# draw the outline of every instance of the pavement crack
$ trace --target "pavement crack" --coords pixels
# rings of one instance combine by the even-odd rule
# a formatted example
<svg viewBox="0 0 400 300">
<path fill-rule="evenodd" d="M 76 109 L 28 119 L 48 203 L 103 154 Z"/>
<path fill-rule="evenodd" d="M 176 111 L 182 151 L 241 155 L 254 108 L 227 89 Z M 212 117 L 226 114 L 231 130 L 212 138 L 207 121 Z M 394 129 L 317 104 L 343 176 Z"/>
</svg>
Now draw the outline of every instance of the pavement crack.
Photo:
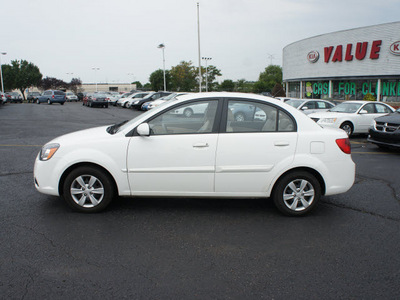
<svg viewBox="0 0 400 300">
<path fill-rule="evenodd" d="M 365 214 L 372 215 L 370 216 L 378 217 L 384 219 L 398 222 L 399 220 L 400 222 L 400 218 L 396 218 L 379 214 L 377 213 L 371 212 L 356 208 L 352 207 L 342 204 L 335 203 L 324 200 L 322 202 L 328 205 L 330 205 L 338 208 L 347 209 Z"/>
<path fill-rule="evenodd" d="M 4 173 L 0 173 L 0 177 L 10 176 L 19 175 L 29 174 L 33 174 L 33 171 L 25 171 L 23 172 Z"/>
<path fill-rule="evenodd" d="M 370 180 L 374 180 L 382 183 L 388 187 L 392 194 L 392 195 L 399 203 L 400 205 L 400 194 L 397 194 L 396 189 L 396 188 L 392 186 L 392 184 L 388 181 L 384 179 L 379 178 L 375 178 L 363 175 L 356 175 L 356 179 L 360 179 L 355 184 L 365 181 Z"/>
</svg>

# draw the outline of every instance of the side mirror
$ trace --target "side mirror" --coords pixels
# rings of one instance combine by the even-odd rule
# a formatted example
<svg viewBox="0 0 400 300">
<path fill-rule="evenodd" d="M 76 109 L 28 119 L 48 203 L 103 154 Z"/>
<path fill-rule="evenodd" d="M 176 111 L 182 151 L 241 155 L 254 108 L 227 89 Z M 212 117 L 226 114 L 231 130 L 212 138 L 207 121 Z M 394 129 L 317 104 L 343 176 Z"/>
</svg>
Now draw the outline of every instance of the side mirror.
<svg viewBox="0 0 400 300">
<path fill-rule="evenodd" d="M 368 114 L 368 111 L 363 109 L 363 110 L 360 111 L 359 114 Z"/>
<path fill-rule="evenodd" d="M 139 125 L 136 130 L 139 136 L 150 136 L 150 128 L 148 124 L 149 123 L 143 123 Z"/>
<path fill-rule="evenodd" d="M 308 110 L 308 108 L 309 107 L 305 106 L 300 109 L 302 110 Z"/>
</svg>

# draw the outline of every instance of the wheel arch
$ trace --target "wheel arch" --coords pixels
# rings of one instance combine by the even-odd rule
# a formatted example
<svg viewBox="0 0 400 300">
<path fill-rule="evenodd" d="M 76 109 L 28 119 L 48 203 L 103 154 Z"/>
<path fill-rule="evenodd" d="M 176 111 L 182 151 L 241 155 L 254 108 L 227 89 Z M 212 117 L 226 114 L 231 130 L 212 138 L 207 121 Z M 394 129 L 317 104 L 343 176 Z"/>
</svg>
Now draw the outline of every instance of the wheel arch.
<svg viewBox="0 0 400 300">
<path fill-rule="evenodd" d="M 293 172 L 304 171 L 302 172 L 307 172 L 313 175 L 317 179 L 320 184 L 321 188 L 321 194 L 324 195 L 326 191 L 326 185 L 324 180 L 321 174 L 316 170 L 312 168 L 306 167 L 297 167 L 286 171 L 280 175 L 276 181 L 275 181 L 271 190 L 271 195 L 272 195 L 277 185 L 282 178 L 288 174 Z"/>
<path fill-rule="evenodd" d="M 107 174 L 112 181 L 113 185 L 116 195 L 118 195 L 118 186 L 115 180 L 115 179 L 109 171 L 103 167 L 95 163 L 87 162 L 81 162 L 70 166 L 64 171 L 59 181 L 58 188 L 59 195 L 62 196 L 63 194 L 63 187 L 66 177 L 75 169 L 79 167 L 87 166 L 92 167 L 99 169 Z"/>
</svg>

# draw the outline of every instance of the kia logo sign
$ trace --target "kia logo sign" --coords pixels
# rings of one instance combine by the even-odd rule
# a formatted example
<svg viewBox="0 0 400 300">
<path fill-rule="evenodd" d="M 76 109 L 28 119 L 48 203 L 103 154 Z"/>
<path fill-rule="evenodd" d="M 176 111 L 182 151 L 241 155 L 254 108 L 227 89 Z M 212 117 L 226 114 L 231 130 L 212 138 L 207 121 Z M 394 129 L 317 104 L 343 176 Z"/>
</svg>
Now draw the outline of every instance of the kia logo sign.
<svg viewBox="0 0 400 300">
<path fill-rule="evenodd" d="M 314 63 L 318 61 L 319 57 L 319 53 L 316 51 L 312 51 L 307 54 L 307 58 L 309 62 Z M 400 56 L 400 53 L 399 54 Z"/>
<path fill-rule="evenodd" d="M 400 55 L 400 41 L 396 41 L 398 42 L 393 42 L 395 43 L 391 44 L 390 48 L 390 52 L 395 55 Z"/>
</svg>

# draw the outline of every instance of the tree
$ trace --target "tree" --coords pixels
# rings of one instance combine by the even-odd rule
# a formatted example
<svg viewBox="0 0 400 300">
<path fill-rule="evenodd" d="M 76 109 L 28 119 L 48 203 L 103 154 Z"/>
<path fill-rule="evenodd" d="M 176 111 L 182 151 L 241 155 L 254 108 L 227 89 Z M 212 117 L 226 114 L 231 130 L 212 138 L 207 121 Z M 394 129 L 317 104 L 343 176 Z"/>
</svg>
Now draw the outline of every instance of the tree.
<svg viewBox="0 0 400 300">
<path fill-rule="evenodd" d="M 193 66 L 191 61 L 187 62 L 183 61 L 176 66 L 172 67 L 170 72 L 171 78 L 172 88 L 177 91 L 185 91 L 189 92 L 195 90 L 197 82 L 196 81 L 196 68 Z"/>
<path fill-rule="evenodd" d="M 221 91 L 225 91 L 230 92 L 234 91 L 235 85 L 233 81 L 231 80 L 225 80 L 220 84 L 219 88 Z"/>
<path fill-rule="evenodd" d="M 67 89 L 68 87 L 68 83 L 64 82 L 63 80 L 52 77 L 44 77 L 46 78 L 42 79 L 39 85 L 43 90 L 56 89 Z"/>
<path fill-rule="evenodd" d="M 132 82 L 132 84 L 135 84 L 137 89 L 139 89 L 143 87 L 143 85 L 139 82 L 141 81 L 134 81 L 136 82 Z"/>
<path fill-rule="evenodd" d="M 206 77 L 206 69 L 205 67 L 201 67 L 202 73 L 202 87 L 206 87 L 206 78 L 208 82 L 208 90 L 211 91 L 216 90 L 217 82 L 215 82 L 217 76 L 222 76 L 221 71 L 222 70 L 217 69 L 217 67 L 211 65 L 207 67 L 207 71 L 208 75 Z M 199 69 L 197 66 L 195 69 L 197 84 L 198 86 L 199 76 Z"/>
<path fill-rule="evenodd" d="M 160 69 L 159 69 L 151 73 L 149 80 L 151 85 L 151 88 L 155 91 L 164 90 L 164 71 Z M 170 85 L 171 80 L 171 76 L 169 71 L 167 69 L 165 72 L 166 84 L 167 88 L 170 88 L 171 84 Z"/>
<path fill-rule="evenodd" d="M 42 76 L 38 67 L 32 63 L 25 60 L 13 60 L 10 67 L 5 67 L 5 79 L 6 85 L 8 89 L 19 89 L 23 97 L 26 101 L 25 92 L 26 89 L 32 86 L 39 86 Z"/>
<path fill-rule="evenodd" d="M 280 66 L 276 65 L 270 65 L 263 71 L 265 72 L 261 72 L 259 76 L 259 80 L 255 83 L 254 87 L 255 89 L 254 91 L 258 93 L 265 92 L 271 92 L 276 83 L 282 84 L 282 69 Z"/>
<path fill-rule="evenodd" d="M 235 92 L 239 92 L 248 93 L 253 92 L 254 86 L 254 82 L 250 82 L 245 80 L 246 79 L 239 79 L 239 80 L 235 82 L 235 86 L 234 90 Z"/>
<path fill-rule="evenodd" d="M 276 83 L 274 87 L 273 88 L 271 93 L 272 97 L 285 97 L 286 95 L 285 91 L 281 84 L 280 83 Z"/>
<path fill-rule="evenodd" d="M 82 83 L 82 81 L 78 78 L 72 78 L 70 83 L 68 84 L 68 88 L 76 94 L 78 92 L 78 88 L 81 87 Z"/>
</svg>

